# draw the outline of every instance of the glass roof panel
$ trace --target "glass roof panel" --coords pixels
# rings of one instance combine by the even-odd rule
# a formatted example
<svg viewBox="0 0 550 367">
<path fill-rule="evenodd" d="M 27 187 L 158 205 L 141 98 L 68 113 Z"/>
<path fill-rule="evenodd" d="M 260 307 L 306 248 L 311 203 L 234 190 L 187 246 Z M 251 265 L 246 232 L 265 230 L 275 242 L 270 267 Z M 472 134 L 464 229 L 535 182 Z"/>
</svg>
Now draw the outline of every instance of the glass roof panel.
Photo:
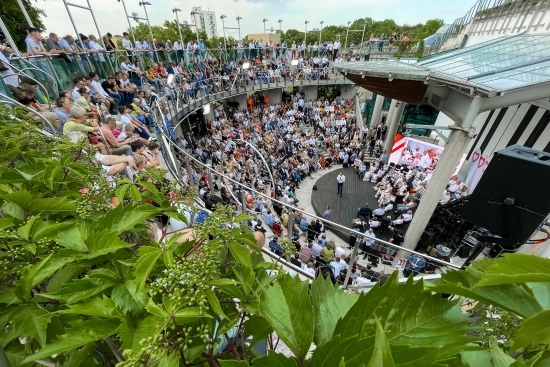
<svg viewBox="0 0 550 367">
<path fill-rule="evenodd" d="M 550 81 L 550 69 L 547 64 L 550 59 L 550 35 L 521 35 L 498 39 L 455 51 L 446 53 L 442 55 L 419 61 L 416 65 L 432 71 L 436 75 L 447 76 L 451 79 L 460 79 L 481 84 L 487 87 L 500 90 L 518 88 L 526 85 Z"/>
</svg>

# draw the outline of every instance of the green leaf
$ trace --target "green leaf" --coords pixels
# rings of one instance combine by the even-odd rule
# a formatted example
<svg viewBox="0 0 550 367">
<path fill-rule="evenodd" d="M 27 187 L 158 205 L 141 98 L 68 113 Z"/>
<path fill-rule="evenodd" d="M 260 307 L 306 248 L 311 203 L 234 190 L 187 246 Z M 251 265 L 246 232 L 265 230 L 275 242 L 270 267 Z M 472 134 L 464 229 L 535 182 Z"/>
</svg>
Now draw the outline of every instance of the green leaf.
<svg viewBox="0 0 550 367">
<path fill-rule="evenodd" d="M 127 243 L 121 240 L 115 232 L 104 231 L 93 236 L 87 236 L 85 242 L 90 254 L 87 258 L 94 258 L 100 256 L 106 255 L 117 251 L 121 249 L 133 246 L 133 244 Z"/>
<path fill-rule="evenodd" d="M 58 197 L 54 197 L 52 198 L 48 198 L 33 200 L 30 206 L 29 210 L 34 213 L 44 212 L 46 211 L 52 213 L 71 213 L 76 211 L 76 204 L 72 201 L 66 198 Z"/>
<path fill-rule="evenodd" d="M 141 350 L 142 346 L 140 345 L 140 341 L 154 336 L 159 326 L 158 318 L 150 316 L 144 318 L 135 326 L 132 322 L 135 320 L 124 320 L 120 328 L 118 336 L 122 342 L 121 350 L 130 349 L 137 353 Z"/>
<path fill-rule="evenodd" d="M 268 354 L 259 358 L 253 359 L 253 367 L 297 367 L 299 366 L 298 362 L 296 358 L 290 357 L 286 357 L 285 355 L 274 352 L 272 350 L 268 350 Z"/>
<path fill-rule="evenodd" d="M 339 319 L 343 318 L 358 299 L 358 295 L 344 292 L 337 286 L 333 285 L 331 281 L 323 277 L 319 277 L 312 283 L 311 290 L 311 302 L 314 308 L 315 322 L 315 328 L 314 341 L 317 346 L 321 346 L 325 341 L 331 337 Z"/>
<path fill-rule="evenodd" d="M 102 340 L 116 333 L 120 325 L 119 320 L 94 319 L 85 320 L 81 320 L 74 322 L 71 329 L 66 329 L 66 334 L 61 335 L 58 340 L 48 344 L 33 355 L 25 359 L 24 363 L 35 361 L 41 358 L 49 357 L 54 354 L 61 354 L 75 349 L 87 344 L 98 340 Z"/>
<path fill-rule="evenodd" d="M 54 255 L 56 256 L 49 255 L 37 264 L 25 268 L 22 273 L 21 277 L 16 286 L 16 292 L 19 298 L 23 300 L 30 300 L 31 296 L 31 292 L 34 287 L 42 282 L 68 263 L 72 262 L 74 259 L 70 257 L 63 257 L 59 255 Z"/>
<path fill-rule="evenodd" d="M 516 253 L 514 254 L 505 254 L 503 257 L 491 262 L 490 266 L 484 269 L 484 275 L 475 286 L 478 287 L 507 284 L 516 284 L 524 282 L 543 282 L 550 283 L 550 259 L 529 255 Z"/>
<path fill-rule="evenodd" d="M 174 316 L 178 324 L 183 324 L 196 321 L 200 318 L 212 318 L 212 316 L 202 311 L 197 307 L 190 307 L 177 311 Z"/>
<path fill-rule="evenodd" d="M 61 246 L 78 252 L 87 252 L 88 250 L 84 240 L 87 236 L 86 226 L 82 225 L 75 225 L 70 228 L 63 231 L 59 232 L 56 238 L 56 242 Z"/>
<path fill-rule="evenodd" d="M 205 290 L 205 294 L 208 300 L 209 304 L 212 309 L 216 314 L 225 317 L 223 318 L 227 318 L 222 309 L 218 298 L 215 294 L 210 288 L 206 288 Z"/>
<path fill-rule="evenodd" d="M 491 350 L 492 364 L 493 367 L 507 367 L 514 363 L 515 359 L 506 354 L 498 345 L 497 340 L 492 336 L 489 341 L 490 349 Z"/>
<path fill-rule="evenodd" d="M 266 340 L 269 334 L 273 333 L 273 328 L 269 322 L 263 317 L 259 316 L 254 316 L 244 322 L 244 329 L 243 333 L 245 338 L 252 338 L 252 346 L 258 342 Z"/>
<path fill-rule="evenodd" d="M 133 200 L 137 202 L 141 202 L 142 198 L 141 194 L 140 194 L 139 190 L 136 185 L 132 185 L 130 188 L 130 195 Z"/>
<path fill-rule="evenodd" d="M 442 293 L 454 294 L 491 304 L 523 317 L 528 317 L 540 312 L 542 308 L 533 294 L 522 287 L 514 284 L 507 284 L 479 287 L 477 285 L 484 275 L 484 273 L 487 262 L 497 262 L 501 259 L 495 259 L 497 260 L 477 261 L 464 271 L 450 270 L 443 274 L 440 280 L 426 283 L 426 287 L 431 291 Z"/>
<path fill-rule="evenodd" d="M 233 240 L 228 242 L 228 246 L 234 259 L 239 263 L 245 266 L 250 268 L 252 267 L 252 263 L 251 259 L 250 252 L 246 247 L 240 244 Z"/>
<path fill-rule="evenodd" d="M 158 367 L 179 367 L 180 365 L 180 356 L 176 353 L 178 352 L 174 352 L 170 353 L 164 353 L 160 359 L 158 365 Z"/>
<path fill-rule="evenodd" d="M 6 229 L 7 228 L 13 226 L 15 222 L 13 218 L 0 218 L 0 230 Z"/>
<path fill-rule="evenodd" d="M 390 350 L 390 348 L 384 329 L 381 324 L 377 317 L 376 320 L 376 327 L 375 342 L 374 351 L 366 367 L 379 367 L 377 366 L 391 367 L 395 366 Z"/>
<path fill-rule="evenodd" d="M 238 266 L 233 269 L 236 278 L 239 283 L 243 289 L 246 297 L 251 294 L 254 284 L 255 275 L 251 267 L 242 266 Z"/>
<path fill-rule="evenodd" d="M 42 347 L 46 344 L 46 337 L 47 325 L 51 322 L 52 315 L 41 307 L 34 303 L 18 306 L 10 315 L 10 322 L 12 323 L 12 327 L 15 332 L 15 337 L 24 337 L 29 336 L 37 340 Z"/>
<path fill-rule="evenodd" d="M 19 190 L 8 194 L 4 193 L 0 193 L 0 198 L 5 200 L 14 204 L 24 211 L 28 211 L 32 201 L 33 201 L 33 197 L 31 193 L 25 190 Z"/>
<path fill-rule="evenodd" d="M 511 350 L 516 350 L 521 347 L 544 345 L 550 345 L 550 309 L 547 309 L 533 316 L 523 320 L 515 337 L 514 344 Z"/>
<path fill-rule="evenodd" d="M 136 292 L 140 292 L 145 286 L 146 281 L 149 275 L 156 263 L 159 258 L 163 253 L 161 249 L 157 247 L 143 246 L 138 250 L 139 257 L 136 263 L 135 268 L 135 273 Z"/>
<path fill-rule="evenodd" d="M 248 214 L 240 213 L 234 218 L 234 222 L 246 221 L 254 219 L 254 217 Z"/>
<path fill-rule="evenodd" d="M 411 277 L 406 284 L 397 284 L 397 274 L 395 271 L 383 287 L 376 285 L 366 294 L 362 294 L 343 319 L 337 322 L 334 335 L 341 335 L 343 339 L 356 337 L 363 338 L 375 335 L 376 331 L 375 316 L 388 333 L 387 338 L 391 344 L 408 344 L 413 347 L 436 346 L 446 347 L 441 349 L 441 353 L 445 353 L 449 357 L 464 349 L 464 345 L 472 342 L 476 339 L 466 335 L 476 328 L 469 325 L 468 315 L 461 311 L 461 300 L 451 301 L 444 299 L 438 294 L 433 295 L 428 292 L 424 292 L 422 279 L 413 285 Z"/>
<path fill-rule="evenodd" d="M 124 314 L 130 312 L 134 314 L 140 312 L 143 307 L 147 304 L 147 292 L 143 289 L 137 292 L 137 286 L 133 280 L 128 280 L 123 284 L 119 284 L 114 287 L 111 294 L 111 298 Z"/>
<path fill-rule="evenodd" d="M 270 287 L 266 288 L 261 294 L 260 309 L 263 315 L 270 323 L 279 336 L 292 351 L 299 360 L 303 361 L 307 354 L 313 341 L 314 325 L 313 307 L 310 302 L 308 295 L 308 283 L 300 281 L 298 277 L 293 278 L 288 275 L 284 275 Z"/>
<path fill-rule="evenodd" d="M 161 318 L 166 318 L 170 316 L 170 314 L 156 304 L 154 302 L 151 298 L 149 300 L 145 308 L 146 308 L 147 311 L 156 316 L 163 317 Z"/>
<path fill-rule="evenodd" d="M 20 220 L 22 220 L 21 221 L 25 219 L 25 211 L 19 206 L 11 202 L 5 201 L 2 206 L 2 210 L 4 214 Z"/>
<path fill-rule="evenodd" d="M 88 301 L 75 304 L 69 306 L 69 310 L 63 310 L 58 313 L 69 313 L 90 316 L 94 317 L 109 318 L 121 318 L 122 320 L 123 316 L 119 309 L 115 305 L 114 301 L 104 295 L 103 298 L 95 297 Z"/>
<path fill-rule="evenodd" d="M 113 283 L 107 282 L 96 283 L 89 279 L 79 279 L 52 293 L 42 293 L 41 296 L 48 298 L 57 300 L 63 303 L 70 304 L 79 302 L 100 293 L 113 286 Z"/>
</svg>

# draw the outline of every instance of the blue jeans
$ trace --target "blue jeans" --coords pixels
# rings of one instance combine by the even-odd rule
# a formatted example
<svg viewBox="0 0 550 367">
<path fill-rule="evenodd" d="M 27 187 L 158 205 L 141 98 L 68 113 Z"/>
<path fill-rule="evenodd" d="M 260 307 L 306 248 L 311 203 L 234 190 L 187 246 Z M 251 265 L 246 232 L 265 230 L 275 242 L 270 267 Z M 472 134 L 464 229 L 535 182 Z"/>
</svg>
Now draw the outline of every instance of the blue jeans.
<svg viewBox="0 0 550 367">
<path fill-rule="evenodd" d="M 126 106 L 124 96 L 120 93 L 109 93 L 109 97 L 110 96 L 116 100 L 120 101 L 119 102 L 119 106 Z"/>
</svg>

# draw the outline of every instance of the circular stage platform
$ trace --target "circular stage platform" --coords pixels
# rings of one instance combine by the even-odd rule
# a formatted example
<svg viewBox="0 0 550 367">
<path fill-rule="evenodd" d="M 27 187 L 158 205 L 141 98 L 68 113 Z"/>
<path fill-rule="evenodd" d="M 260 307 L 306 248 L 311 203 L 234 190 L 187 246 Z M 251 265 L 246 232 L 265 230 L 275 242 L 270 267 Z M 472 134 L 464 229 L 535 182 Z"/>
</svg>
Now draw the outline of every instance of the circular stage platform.
<svg viewBox="0 0 550 367">
<path fill-rule="evenodd" d="M 332 209 L 331 220 L 348 228 L 351 228 L 353 219 L 357 216 L 358 209 L 366 203 L 374 210 L 378 207 L 378 202 L 374 196 L 375 192 L 373 183 L 363 181 L 359 179 L 353 168 L 341 168 L 341 166 L 328 172 L 316 181 L 317 190 L 313 191 L 311 197 L 312 205 L 317 215 L 322 216 L 328 204 Z M 346 180 L 343 186 L 343 193 L 341 197 L 337 193 L 337 177 L 340 172 L 344 173 Z M 331 230 L 347 243 L 349 236 L 349 232 L 337 229 Z M 383 235 L 381 239 L 387 239 Z"/>
</svg>

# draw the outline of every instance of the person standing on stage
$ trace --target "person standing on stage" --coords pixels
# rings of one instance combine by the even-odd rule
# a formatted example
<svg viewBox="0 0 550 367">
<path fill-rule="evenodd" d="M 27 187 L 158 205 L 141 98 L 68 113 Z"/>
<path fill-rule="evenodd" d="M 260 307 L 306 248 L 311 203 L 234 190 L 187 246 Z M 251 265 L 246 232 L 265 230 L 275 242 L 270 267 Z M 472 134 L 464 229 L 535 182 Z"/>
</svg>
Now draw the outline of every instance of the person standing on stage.
<svg viewBox="0 0 550 367">
<path fill-rule="evenodd" d="M 343 189 L 343 185 L 345 181 L 345 174 L 344 176 L 343 172 L 340 172 L 338 176 L 337 175 L 338 190 L 337 194 L 341 194 L 339 195 L 342 196 Z"/>
</svg>

